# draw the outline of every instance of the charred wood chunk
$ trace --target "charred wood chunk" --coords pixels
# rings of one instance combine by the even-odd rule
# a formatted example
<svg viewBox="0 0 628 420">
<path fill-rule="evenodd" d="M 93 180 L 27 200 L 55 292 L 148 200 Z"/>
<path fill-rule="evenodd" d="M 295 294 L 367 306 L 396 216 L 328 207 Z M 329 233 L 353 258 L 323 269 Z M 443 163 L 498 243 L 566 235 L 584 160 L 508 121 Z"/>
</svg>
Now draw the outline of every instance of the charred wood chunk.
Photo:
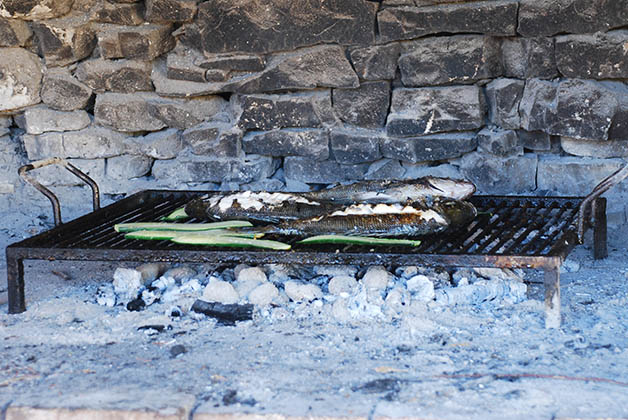
<svg viewBox="0 0 628 420">
<path fill-rule="evenodd" d="M 251 320 L 252 318 L 254 305 L 250 304 L 224 304 L 216 302 L 208 302 L 201 300 L 196 300 L 191 309 L 193 311 L 216 319 L 222 325 L 235 325 L 235 322 L 240 321 Z"/>
</svg>

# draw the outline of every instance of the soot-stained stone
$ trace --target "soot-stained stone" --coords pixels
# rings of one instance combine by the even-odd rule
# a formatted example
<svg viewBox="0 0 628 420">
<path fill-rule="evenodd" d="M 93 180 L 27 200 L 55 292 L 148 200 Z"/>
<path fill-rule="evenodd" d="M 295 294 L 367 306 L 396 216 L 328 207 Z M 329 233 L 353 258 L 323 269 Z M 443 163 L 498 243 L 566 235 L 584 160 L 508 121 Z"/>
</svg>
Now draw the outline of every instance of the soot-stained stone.
<svg viewBox="0 0 628 420">
<path fill-rule="evenodd" d="M 595 0 L 521 0 L 519 10 L 519 16 L 518 33 L 525 37 L 550 36 L 562 33 L 591 33 L 599 31 L 606 31 L 613 28 L 624 26 L 628 20 L 628 8 L 624 1 Z"/>
<path fill-rule="evenodd" d="M 576 139 L 568 137 L 561 137 L 560 142 L 562 150 L 571 155 L 586 157 L 605 158 L 628 157 L 628 139 L 620 140 L 596 141 Z"/>
<path fill-rule="evenodd" d="M 469 35 L 429 38 L 415 41 L 406 46 L 399 59 L 399 65 L 402 81 L 405 86 L 425 86 L 458 83 L 469 83 L 482 79 L 500 77 L 503 72 L 501 61 L 500 44 L 498 39 L 493 37 Z"/>
<path fill-rule="evenodd" d="M 400 47 L 398 43 L 393 43 L 385 45 L 377 45 L 365 47 L 358 47 L 350 49 L 350 58 L 354 68 L 358 76 L 361 80 L 390 80 L 394 79 L 397 67 L 397 63 L 400 52 Z"/>
<path fill-rule="evenodd" d="M 104 23 L 108 23 L 120 25 L 141 25 L 144 21 L 144 6 L 140 3 L 112 4 L 108 0 L 99 5 L 93 12 L 91 20 L 97 22 Z"/>
<path fill-rule="evenodd" d="M 380 146 L 383 156 L 408 162 L 423 162 L 443 160 L 459 157 L 475 149 L 477 144 L 475 133 L 451 133 L 431 135 L 430 136 L 403 138 L 383 138 Z"/>
<path fill-rule="evenodd" d="M 598 33 L 591 35 L 576 35 L 560 36 L 556 38 L 556 58 L 559 71 L 564 77 L 588 79 L 623 79 L 628 78 L 628 30 L 620 30 L 606 33 Z M 624 7 L 628 8 L 628 4 Z"/>
<path fill-rule="evenodd" d="M 207 69 L 248 72 L 260 71 L 265 68 L 266 61 L 263 56 L 253 54 L 229 53 L 223 54 L 214 54 L 209 56 L 205 56 L 196 63 L 201 67 Z"/>
<path fill-rule="evenodd" d="M 330 92 L 316 92 L 309 94 L 265 95 L 239 95 L 235 97 L 235 105 L 240 111 L 238 126 L 246 130 L 270 130 L 278 128 L 295 127 L 321 127 L 332 118 L 331 97 Z"/>
<path fill-rule="evenodd" d="M 286 179 L 308 183 L 321 183 L 326 184 L 344 181 L 362 179 L 368 170 L 369 164 L 344 165 L 337 162 L 329 160 L 325 161 L 317 161 L 310 158 L 302 157 L 286 157 L 284 160 L 284 170 Z"/>
<path fill-rule="evenodd" d="M 132 147 L 145 155 L 155 159 L 174 159 L 183 150 L 184 146 L 181 134 L 178 130 L 172 128 L 152 133 L 150 133 L 144 136 L 140 136 L 131 138 Z"/>
<path fill-rule="evenodd" d="M 569 157 L 550 155 L 544 155 L 538 160 L 538 189 L 549 191 L 553 194 L 572 196 L 585 196 L 591 192 L 595 186 L 605 178 L 621 168 L 626 163 L 621 159 L 601 159 L 577 157 Z"/>
<path fill-rule="evenodd" d="M 347 58 L 342 47 L 334 45 L 326 45 L 302 49 L 295 52 L 277 54 L 268 61 L 266 68 L 262 72 L 254 74 L 235 84 L 234 89 L 242 93 L 265 92 L 292 89 L 311 89 L 319 87 L 359 87 L 359 80 Z"/>
<path fill-rule="evenodd" d="M 616 98 L 619 103 L 609 130 L 609 139 L 623 140 L 628 139 L 628 85 L 620 82 L 602 82 L 601 84 L 608 92 L 608 93 Z"/>
<path fill-rule="evenodd" d="M 107 177 L 117 180 L 128 180 L 145 176 L 149 173 L 153 162 L 153 159 L 147 156 L 141 155 L 134 155 L 126 154 L 124 155 L 108 158 L 106 162 L 106 173 Z"/>
<path fill-rule="evenodd" d="M 3 0 L 0 4 L 0 17 L 12 18 L 28 20 L 42 20 L 56 18 L 67 14 L 71 9 L 74 0 Z"/>
<path fill-rule="evenodd" d="M 277 162 L 271 157 L 250 155 L 245 158 L 237 159 L 209 159 L 205 157 L 190 157 L 155 161 L 152 170 L 152 175 L 158 180 L 172 183 L 187 182 L 228 182 L 247 183 L 267 178 L 273 174 L 277 167 Z"/>
<path fill-rule="evenodd" d="M 385 123 L 390 101 L 390 83 L 385 81 L 378 82 L 362 83 L 359 88 L 351 89 L 334 89 L 332 92 L 332 98 L 333 108 L 337 116 L 345 123 L 361 127 L 370 128 L 375 128 L 382 127 Z"/>
<path fill-rule="evenodd" d="M 555 83 L 532 79 L 527 82 L 521 102 L 520 109 L 522 128 L 529 131 L 540 130 L 550 134 L 584 139 L 601 140 L 607 140 L 610 126 L 618 106 L 618 102 L 614 95 L 609 95 L 607 90 L 601 85 L 594 82 L 574 79 Z"/>
<path fill-rule="evenodd" d="M 34 135 L 24 135 L 22 139 L 29 159 L 34 160 L 42 159 L 54 156 L 66 158 L 73 158 L 94 159 L 110 157 L 120 155 L 127 151 L 127 146 L 125 142 L 125 136 L 119 133 L 104 127 L 91 126 L 82 130 L 66 132 L 51 132 L 36 136 Z"/>
<path fill-rule="evenodd" d="M 537 159 L 536 155 L 525 155 L 521 157 L 514 157 L 502 158 L 494 157 L 487 159 L 485 154 L 480 152 L 475 152 L 464 155 L 459 161 L 461 171 L 464 177 L 475 184 L 479 193 L 490 194 L 528 194 L 536 189 L 536 181 Z"/>
<path fill-rule="evenodd" d="M 376 3 L 364 0 L 345 1 L 282 2 L 274 2 L 271 8 L 266 2 L 248 1 L 216 0 L 200 4 L 195 22 L 184 26 L 184 33 L 181 38 L 183 43 L 205 53 L 242 52 L 250 52 L 261 53 L 290 50 L 300 47 L 326 43 L 335 43 L 347 45 L 356 44 L 364 45 L 374 42 L 374 28 Z"/>
<path fill-rule="evenodd" d="M 70 17 L 59 19 L 33 23 L 32 28 L 35 35 L 35 41 L 39 51 L 46 61 L 47 66 L 64 66 L 80 60 L 90 55 L 94 49 L 96 42 L 95 34 L 85 17 Z"/>
<path fill-rule="evenodd" d="M 523 79 L 534 78 L 550 79 L 558 76 L 558 72 L 556 64 L 554 45 L 554 40 L 551 38 L 537 37 L 539 38 L 506 38 L 502 40 L 502 54 L 505 76 Z"/>
<path fill-rule="evenodd" d="M 449 131 L 464 131 L 478 128 L 484 125 L 485 105 L 483 101 L 484 95 L 477 86 L 454 86 L 447 87 L 412 89 L 393 89 L 391 109 L 387 122 L 387 133 L 392 136 L 412 136 Z"/>
<path fill-rule="evenodd" d="M 503 128 L 516 129 L 520 127 L 519 105 L 522 97 L 525 85 L 525 81 L 514 79 L 497 79 L 486 85 L 485 90 L 489 112 L 489 118 L 491 122 Z"/>
<path fill-rule="evenodd" d="M 406 171 L 398 160 L 388 159 L 380 159 L 370 165 L 364 178 L 368 180 L 379 180 L 402 179 L 405 175 Z"/>
<path fill-rule="evenodd" d="M 275 156 L 304 156 L 312 158 L 316 160 L 326 160 L 329 156 L 329 136 L 327 132 L 323 130 L 313 129 L 285 129 L 259 133 L 251 133 L 244 137 L 243 142 L 243 150 L 247 153 Z"/>
<path fill-rule="evenodd" d="M 55 68 L 47 71 L 44 77 L 41 89 L 41 98 L 43 102 L 51 108 L 63 111 L 69 111 L 79 109 L 84 109 L 88 104 L 92 96 L 92 90 L 87 86 L 79 81 L 74 77 L 64 68 Z"/>
<path fill-rule="evenodd" d="M 476 33 L 499 36 L 505 36 L 516 35 L 518 1 L 504 0 L 502 1 L 487 1 L 462 4 L 449 4 L 440 6 L 415 8 L 411 7 L 387 8 L 378 13 L 378 26 L 380 35 L 383 41 L 390 41 L 417 38 L 428 34 L 445 33 Z"/>
<path fill-rule="evenodd" d="M 29 134 L 40 134 L 51 131 L 65 131 L 80 130 L 87 127 L 92 122 L 86 111 L 82 110 L 77 110 L 69 112 L 54 110 L 44 105 L 27 108 L 23 113 L 16 116 L 15 121 L 19 127 L 23 129 Z"/>
<path fill-rule="evenodd" d="M 175 41 L 171 34 L 171 27 L 167 25 L 146 24 L 137 26 L 108 25 L 104 24 L 99 26 L 96 25 L 99 51 L 103 58 L 110 59 L 123 58 L 145 60 L 152 60 L 164 53 L 169 51 L 175 46 Z"/>
<path fill-rule="evenodd" d="M 148 103 L 149 97 L 139 94 L 104 93 L 96 96 L 94 114 L 96 123 L 113 128 L 119 131 L 126 132 L 149 131 L 157 131 L 167 126 L 162 120 L 152 115 Z"/>
<path fill-rule="evenodd" d="M 224 157 L 238 157 L 242 149 L 242 132 L 238 129 L 233 127 L 229 124 L 220 122 L 205 122 L 188 129 L 183 132 L 182 137 L 186 145 L 189 146 L 193 154 L 198 155 Z"/>
<path fill-rule="evenodd" d="M 167 78 L 171 79 L 198 82 L 203 83 L 207 81 L 206 76 L 207 69 L 202 68 L 197 64 L 203 58 L 199 53 L 193 50 L 177 47 L 174 50 L 167 54 L 166 61 Z M 225 77 L 220 80 L 223 81 L 227 78 L 225 73 Z"/>
<path fill-rule="evenodd" d="M 333 130 L 330 136 L 330 146 L 334 160 L 342 164 L 355 164 L 367 162 L 372 162 L 382 157 L 379 145 L 384 133 L 379 132 L 338 130 Z"/>
<path fill-rule="evenodd" d="M 478 151 L 485 152 L 492 155 L 502 157 L 519 156 L 523 155 L 523 147 L 519 145 L 519 139 L 515 130 L 508 130 L 485 128 L 484 127 L 476 136 Z"/>
<path fill-rule="evenodd" d="M 126 93 L 141 91 L 149 91 L 153 89 L 151 78 L 152 65 L 148 62 L 132 60 L 108 60 L 97 59 L 80 62 L 78 66 L 75 75 L 78 79 L 95 91 L 100 93 L 107 91 Z"/>
<path fill-rule="evenodd" d="M 213 120 L 221 121 L 228 117 L 221 113 L 225 110 L 227 103 L 223 98 L 216 96 L 208 96 L 200 98 L 186 99 L 163 98 L 152 94 L 143 94 L 147 101 L 147 107 L 149 115 L 162 121 L 169 127 L 181 129 L 186 129 L 194 126 L 204 121 Z"/>
<path fill-rule="evenodd" d="M 32 32 L 27 23 L 21 20 L 0 18 L 0 47 L 15 47 L 24 46 L 28 40 L 32 37 Z"/>
<path fill-rule="evenodd" d="M 0 111 L 4 111 L 17 109 L 39 103 L 40 101 L 40 91 L 42 76 L 42 63 L 38 56 L 24 49 L 18 48 L 0 48 Z"/>
<path fill-rule="evenodd" d="M 192 21 L 196 13 L 198 0 L 146 0 L 146 21 L 158 23 L 175 23 Z"/>
<path fill-rule="evenodd" d="M 551 140 L 550 135 L 541 131 L 534 131 L 516 130 L 519 138 L 519 144 L 526 149 L 534 151 L 551 151 Z"/>
</svg>

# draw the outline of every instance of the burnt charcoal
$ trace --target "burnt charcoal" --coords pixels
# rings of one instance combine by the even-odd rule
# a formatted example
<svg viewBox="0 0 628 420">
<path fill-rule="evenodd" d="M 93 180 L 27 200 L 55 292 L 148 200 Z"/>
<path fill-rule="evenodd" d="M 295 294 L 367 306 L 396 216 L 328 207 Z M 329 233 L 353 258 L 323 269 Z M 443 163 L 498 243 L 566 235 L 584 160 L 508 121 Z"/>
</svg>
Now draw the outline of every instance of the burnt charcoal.
<svg viewBox="0 0 628 420">
<path fill-rule="evenodd" d="M 158 333 L 163 332 L 166 328 L 166 326 L 162 324 L 151 324 L 149 325 L 144 325 L 137 328 L 138 331 L 143 331 L 141 330 L 148 331 L 155 331 Z"/>
<path fill-rule="evenodd" d="M 176 306 L 174 306 L 168 311 L 168 315 L 172 318 L 179 318 L 183 316 L 183 312 L 180 307 Z"/>
<path fill-rule="evenodd" d="M 223 396 L 222 401 L 224 405 L 230 405 L 237 404 L 253 406 L 258 402 L 252 398 L 242 399 L 238 398 L 236 390 L 231 389 L 227 390 Z"/>
<path fill-rule="evenodd" d="M 358 386 L 351 388 L 355 392 L 361 392 L 365 394 L 392 393 L 398 393 L 401 389 L 401 381 L 396 378 L 384 378 L 370 381 Z"/>
<path fill-rule="evenodd" d="M 137 298 L 127 303 L 126 308 L 130 311 L 139 311 L 143 310 L 146 306 L 145 302 L 140 298 Z"/>
<path fill-rule="evenodd" d="M 207 302 L 199 299 L 195 301 L 191 309 L 192 311 L 204 314 L 217 320 L 222 325 L 235 325 L 235 322 L 239 321 L 252 320 L 253 312 L 254 305 L 250 304 L 223 304 L 215 302 Z"/>
<path fill-rule="evenodd" d="M 185 353 L 187 353 L 187 349 L 183 345 L 179 344 L 172 346 L 170 350 L 171 358 L 175 358 Z"/>
</svg>

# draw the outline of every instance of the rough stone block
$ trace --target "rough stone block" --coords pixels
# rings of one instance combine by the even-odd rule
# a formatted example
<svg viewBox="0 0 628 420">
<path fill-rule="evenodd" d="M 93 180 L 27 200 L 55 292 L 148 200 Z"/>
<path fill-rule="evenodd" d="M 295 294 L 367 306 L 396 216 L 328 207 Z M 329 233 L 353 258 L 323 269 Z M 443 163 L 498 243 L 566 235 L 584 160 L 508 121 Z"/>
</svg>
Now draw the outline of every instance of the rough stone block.
<svg viewBox="0 0 628 420">
<path fill-rule="evenodd" d="M 160 23 L 171 23 L 188 22 L 192 21 L 197 11 L 197 6 L 198 0 L 146 0 L 146 18 L 149 22 Z"/>
<path fill-rule="evenodd" d="M 550 135 L 541 131 L 534 131 L 516 130 L 519 138 L 519 144 L 526 149 L 534 151 L 551 151 L 551 140 Z"/>
<path fill-rule="evenodd" d="M 506 38 L 502 40 L 502 57 L 504 68 L 505 76 L 523 79 L 534 78 L 551 79 L 557 77 L 558 73 L 555 56 L 554 41 L 552 38 L 540 38 Z"/>
<path fill-rule="evenodd" d="M 36 104 L 40 102 L 40 91 L 42 75 L 42 65 L 38 56 L 24 49 L 18 48 L 0 48 L 0 111 L 13 110 Z"/>
<path fill-rule="evenodd" d="M 628 139 L 628 85 L 620 82 L 602 82 L 601 84 L 608 92 L 608 93 L 616 98 L 619 103 L 609 130 L 609 139 L 623 140 Z"/>
<path fill-rule="evenodd" d="M 359 47 L 350 49 L 350 58 L 354 68 L 358 76 L 361 80 L 394 80 L 397 67 L 398 58 L 400 53 L 400 47 L 398 43 L 383 45 L 377 45 L 365 47 Z"/>
<path fill-rule="evenodd" d="M 153 163 L 152 174 L 158 181 L 179 182 L 227 182 L 248 183 L 267 178 L 276 170 L 276 163 L 271 157 L 251 155 L 241 159 L 224 159 L 190 158 L 181 158 L 169 160 L 159 160 Z"/>
<path fill-rule="evenodd" d="M 412 136 L 449 131 L 464 131 L 478 128 L 484 125 L 485 107 L 481 90 L 476 86 L 455 86 L 447 87 L 412 89 L 393 89 L 391 110 L 388 117 L 387 126 L 387 133 L 392 136 Z"/>
<path fill-rule="evenodd" d="M 606 33 L 598 33 L 591 35 L 576 35 L 560 36 L 556 38 L 556 58 L 559 71 L 564 77 L 588 79 L 628 79 L 628 30 L 620 30 Z"/>
<path fill-rule="evenodd" d="M 161 55 L 169 51 L 174 47 L 175 43 L 174 39 L 171 34 L 171 27 L 168 25 L 162 25 L 148 24 L 137 26 L 128 26 L 110 25 L 102 24 L 97 27 L 98 31 L 97 37 L 100 54 L 103 58 L 110 59 L 122 58 L 144 60 L 152 60 Z"/>
<path fill-rule="evenodd" d="M 208 69 L 244 72 L 251 72 L 260 71 L 265 68 L 266 61 L 263 56 L 253 54 L 231 53 L 227 53 L 223 54 L 213 54 L 200 59 L 196 64 L 203 68 Z"/>
<path fill-rule="evenodd" d="M 144 21 L 144 6 L 140 3 L 129 3 L 113 4 L 108 1 L 104 1 L 95 8 L 92 13 L 91 20 L 95 22 L 122 25 L 141 25 Z"/>
<path fill-rule="evenodd" d="M 105 91 L 109 91 L 125 93 L 140 91 L 149 91 L 153 89 L 151 78 L 152 66 L 150 62 L 131 60 L 117 60 L 113 61 L 109 60 L 96 59 L 80 62 L 74 74 L 78 79 L 95 91 L 101 93 Z"/>
<path fill-rule="evenodd" d="M 483 79 L 499 77 L 503 74 L 501 58 L 500 42 L 497 38 L 484 36 L 470 35 L 460 35 L 443 37 L 427 38 L 414 41 L 406 46 L 399 59 L 399 65 L 402 83 L 406 86 L 426 86 L 457 83 L 468 83 Z"/>
<path fill-rule="evenodd" d="M 505 36 L 516 35 L 518 1 L 504 0 L 502 1 L 491 1 L 473 2 L 466 4 L 450 4 L 439 6 L 414 8 L 410 7 L 392 8 L 386 8 L 379 12 L 377 21 L 380 35 L 383 41 L 411 39 L 430 34 L 443 33 L 476 33 L 499 36 Z"/>
<path fill-rule="evenodd" d="M 218 53 L 239 51 L 261 53 L 290 50 L 300 47 L 326 43 L 334 43 L 346 45 L 357 44 L 363 45 L 374 42 L 374 25 L 377 6 L 374 2 L 363 0 L 328 2 L 275 2 L 271 8 L 264 2 L 234 2 L 230 0 L 217 0 L 200 4 L 197 17 L 193 24 L 184 25 L 183 43 L 196 49 L 208 53 Z"/>
<path fill-rule="evenodd" d="M 90 55 L 94 49 L 96 44 L 96 38 L 89 22 L 85 16 L 73 17 L 57 19 L 48 21 L 34 22 L 32 28 L 35 35 L 36 44 L 40 53 L 44 58 L 47 66 L 51 67 L 56 66 L 64 66 L 76 62 Z"/>
<path fill-rule="evenodd" d="M 329 120 L 328 116 L 332 113 L 331 102 L 331 96 L 329 92 L 317 92 L 309 94 L 263 95 L 239 95 L 235 97 L 235 107 L 239 109 L 238 126 L 246 130 L 270 130 L 278 128 L 295 127 L 320 127 Z"/>
<path fill-rule="evenodd" d="M 85 183 L 62 167 L 58 166 L 49 166 L 38 169 L 35 173 L 36 179 L 46 186 L 53 186 L 57 187 L 66 186 L 76 186 L 85 185 Z M 104 159 L 66 159 L 72 164 L 78 168 L 83 172 L 100 183 L 105 177 L 105 163 Z"/>
<path fill-rule="evenodd" d="M 194 50 L 175 47 L 175 49 L 169 53 L 166 58 L 166 65 L 167 77 L 171 79 L 198 82 L 203 83 L 207 81 L 206 77 L 207 69 L 200 67 L 197 63 L 203 58 L 200 54 Z M 218 81 L 225 81 L 227 77 L 227 73 L 224 73 L 225 77 Z"/>
<path fill-rule="evenodd" d="M 463 179 L 464 176 L 458 167 L 448 163 L 445 163 L 435 166 L 430 163 L 425 162 L 421 163 L 414 163 L 402 162 L 402 166 L 405 171 L 403 178 L 406 179 L 415 179 L 427 176 L 432 176 L 456 179 Z"/>
<path fill-rule="evenodd" d="M 581 80 L 568 80 L 560 82 L 559 84 L 532 79 L 527 82 L 521 102 L 520 109 L 522 128 L 529 131 L 540 130 L 550 134 L 586 139 L 599 140 L 607 140 L 610 126 L 618 106 L 618 101 L 613 95 L 609 95 L 603 86 L 594 82 Z"/>
<path fill-rule="evenodd" d="M 36 136 L 25 134 L 22 138 L 29 160 L 37 160 L 55 156 L 67 158 L 73 158 L 94 159 L 110 157 L 120 155 L 127 151 L 127 146 L 125 142 L 125 136 L 119 133 L 103 127 L 91 126 L 82 130 L 67 132 L 51 132 Z"/>
<path fill-rule="evenodd" d="M 538 172 L 537 176 L 539 189 L 558 195 L 577 196 L 584 196 L 590 193 L 599 182 L 625 165 L 622 159 L 597 159 L 577 157 L 563 157 L 551 155 L 545 155 L 540 158 L 538 164 Z"/>
<path fill-rule="evenodd" d="M 355 164 L 367 162 L 372 162 L 382 157 L 379 145 L 382 140 L 382 132 L 357 131 L 341 130 L 335 130 L 331 132 L 330 141 L 330 146 L 334 160 L 342 164 Z"/>
<path fill-rule="evenodd" d="M 13 121 L 12 117 L 9 115 L 0 115 L 0 127 L 2 128 L 9 127 L 12 125 Z"/>
<path fill-rule="evenodd" d="M 112 179 L 119 180 L 127 180 L 142 177 L 150 173 L 153 161 L 150 157 L 142 155 L 133 155 L 128 154 L 109 158 L 106 161 L 106 176 Z"/>
<path fill-rule="evenodd" d="M 326 184 L 351 180 L 363 179 L 364 176 L 368 169 L 369 164 L 344 165 L 334 161 L 317 161 L 304 157 L 286 157 L 284 160 L 284 169 L 286 179 L 298 181 L 305 183 L 319 183 Z"/>
<path fill-rule="evenodd" d="M 0 18 L 0 47 L 17 47 L 24 46 L 29 41 L 32 36 L 32 32 L 27 23 L 21 20 Z"/>
<path fill-rule="evenodd" d="M 468 152 L 472 151 L 476 148 L 477 142 L 474 133 L 448 133 L 421 137 L 399 138 L 383 138 L 380 147 L 384 157 L 410 162 L 422 162 L 444 160 L 459 157 Z"/>
<path fill-rule="evenodd" d="M 51 108 L 63 111 L 69 111 L 83 109 L 87 106 L 92 96 L 92 90 L 72 76 L 66 69 L 58 68 L 47 70 L 44 77 L 41 89 L 41 100 Z"/>
<path fill-rule="evenodd" d="M 150 133 L 144 136 L 133 137 L 129 140 L 133 143 L 133 148 L 150 157 L 156 159 L 175 159 L 183 149 L 184 145 L 180 132 L 175 129 L 167 129 L 158 132 Z"/>
<path fill-rule="evenodd" d="M 185 130 L 182 135 L 184 143 L 191 149 L 192 153 L 198 155 L 224 157 L 236 157 L 240 156 L 242 147 L 242 132 L 238 129 L 231 126 L 230 124 L 217 122 L 205 122 Z"/>
<path fill-rule="evenodd" d="M 566 137 L 561 137 L 560 140 L 561 148 L 567 153 L 572 155 L 586 157 L 605 158 L 628 157 L 628 139 L 621 140 L 596 141 L 577 139 Z"/>
<path fill-rule="evenodd" d="M 177 99 L 163 98 L 156 95 L 146 94 L 148 111 L 151 116 L 160 120 L 168 126 L 184 130 L 192 127 L 204 121 L 213 120 L 223 120 L 229 118 L 221 113 L 225 111 L 227 104 L 226 100 L 218 96 L 207 96 L 199 98 L 187 99 Z"/>
<path fill-rule="evenodd" d="M 162 120 L 152 115 L 149 111 L 149 106 L 148 102 L 152 96 L 137 94 L 104 93 L 97 95 L 96 99 L 94 112 L 95 122 L 115 129 L 124 132 L 151 131 L 157 131 L 167 126 Z"/>
<path fill-rule="evenodd" d="M 284 129 L 258 133 L 251 133 L 244 137 L 243 142 L 243 150 L 247 153 L 275 156 L 303 156 L 310 157 L 317 160 L 326 160 L 329 156 L 329 136 L 327 132 L 323 130 L 313 129 Z"/>
<path fill-rule="evenodd" d="M 361 127 L 370 128 L 378 128 L 384 126 L 390 102 L 390 86 L 389 82 L 383 81 L 378 82 L 372 82 L 362 83 L 359 88 L 351 89 L 334 89 L 332 92 L 332 100 L 333 108 L 337 116 L 345 123 Z"/>
<path fill-rule="evenodd" d="M 265 69 L 261 72 L 234 83 L 234 90 L 243 93 L 263 92 L 292 89 L 311 89 L 319 87 L 326 87 L 347 88 L 359 86 L 359 80 L 347 58 L 342 47 L 334 45 L 324 45 L 310 48 L 306 48 L 293 52 L 277 54 L 270 58 Z"/>
<path fill-rule="evenodd" d="M 27 1 L 23 0 L 3 0 L 0 4 L 0 17 L 21 19 L 26 20 L 42 20 L 56 18 L 67 14 L 71 9 L 74 0 L 31 0 Z"/>
<path fill-rule="evenodd" d="M 217 82 L 202 82 L 185 80 L 181 80 L 169 78 L 167 65 L 165 57 L 160 57 L 153 62 L 153 70 L 151 76 L 154 87 L 156 92 L 164 96 L 175 97 L 195 97 L 207 95 L 212 95 L 217 93 L 230 92 L 234 92 L 234 87 L 233 83 L 229 81 Z M 187 76 L 190 73 L 179 76 L 182 78 Z"/>
<path fill-rule="evenodd" d="M 401 179 L 405 176 L 406 171 L 398 160 L 388 159 L 381 159 L 371 164 L 368 169 L 363 179 L 372 180 L 380 180 Z"/>
<path fill-rule="evenodd" d="M 519 10 L 519 16 L 518 33 L 525 37 L 550 36 L 562 33 L 591 33 L 599 31 L 603 32 L 613 28 L 624 26 L 628 20 L 628 9 L 624 1 L 592 0 L 521 0 Z"/>
<path fill-rule="evenodd" d="M 536 189 L 536 179 L 537 159 L 536 155 L 525 155 L 521 157 L 500 158 L 496 157 L 487 160 L 485 153 L 474 152 L 466 155 L 461 158 L 459 162 L 461 171 L 465 178 L 470 180 L 476 185 L 478 192 L 486 194 L 529 194 Z"/>
<path fill-rule="evenodd" d="M 524 81 L 513 79 L 497 79 L 486 85 L 485 90 L 487 101 L 490 121 L 503 128 L 511 129 L 515 129 L 519 128 L 521 123 L 519 113 L 519 106 L 525 85 Z"/>
<path fill-rule="evenodd" d="M 487 153 L 498 157 L 523 156 L 523 147 L 519 145 L 519 139 L 515 130 L 508 130 L 483 128 L 476 136 L 478 151 Z"/>
<path fill-rule="evenodd" d="M 23 129 L 29 134 L 40 134 L 52 131 L 65 131 L 80 130 L 90 125 L 91 119 L 85 110 L 79 110 L 68 112 L 54 110 L 45 106 L 37 106 L 26 109 L 23 113 L 18 115 L 15 119 L 18 126 Z"/>
</svg>

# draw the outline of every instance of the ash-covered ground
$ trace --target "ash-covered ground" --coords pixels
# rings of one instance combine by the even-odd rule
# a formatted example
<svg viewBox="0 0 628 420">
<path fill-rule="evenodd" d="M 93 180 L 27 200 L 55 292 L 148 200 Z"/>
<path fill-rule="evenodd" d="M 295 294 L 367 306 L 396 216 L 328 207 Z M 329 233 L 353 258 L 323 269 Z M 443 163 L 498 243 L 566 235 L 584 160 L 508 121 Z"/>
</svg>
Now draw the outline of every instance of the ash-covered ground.
<svg viewBox="0 0 628 420">
<path fill-rule="evenodd" d="M 459 418 L 487 418 L 628 417 L 628 229 L 610 229 L 609 259 L 593 261 L 589 244 L 577 247 L 571 254 L 561 278 L 563 324 L 559 330 L 544 329 L 542 272 L 523 271 L 524 295 L 515 287 L 492 289 L 491 294 L 478 286 L 492 282 L 472 273 L 465 283 L 461 274 L 448 268 L 449 281 L 432 273 L 386 267 L 389 277 L 379 270 L 361 267 L 342 273 L 346 278 L 329 288 L 333 275 L 320 268 L 300 268 L 283 278 L 269 267 L 246 272 L 254 276 L 263 271 L 270 286 L 253 297 L 237 281 L 241 267 L 193 267 L 200 287 L 163 288 L 171 294 L 139 311 L 129 311 L 124 304 L 105 306 L 104 287 L 113 290 L 114 272 L 124 264 L 57 262 L 26 262 L 27 312 L 7 316 L 5 262 L 0 267 L 0 407 L 14 406 L 159 409 L 165 405 L 185 406 L 194 413 L 268 413 L 305 416 Z M 211 295 L 240 302 L 254 302 L 253 319 L 228 326 L 204 315 L 188 312 L 191 301 Z M 25 231 L 5 227 L 0 232 L 1 247 L 47 227 L 38 220 Z M 476 285 L 477 290 L 456 303 L 442 300 L 443 292 Z M 231 283 L 238 296 L 219 288 L 206 289 L 216 280 Z M 301 285 L 299 275 L 315 280 L 318 291 L 292 287 Z M 410 280 L 424 274 L 435 288 L 431 291 L 424 278 Z M 175 305 L 180 308 L 183 316 L 172 316 Z M 397 289 L 399 301 L 388 297 Z"/>
</svg>

